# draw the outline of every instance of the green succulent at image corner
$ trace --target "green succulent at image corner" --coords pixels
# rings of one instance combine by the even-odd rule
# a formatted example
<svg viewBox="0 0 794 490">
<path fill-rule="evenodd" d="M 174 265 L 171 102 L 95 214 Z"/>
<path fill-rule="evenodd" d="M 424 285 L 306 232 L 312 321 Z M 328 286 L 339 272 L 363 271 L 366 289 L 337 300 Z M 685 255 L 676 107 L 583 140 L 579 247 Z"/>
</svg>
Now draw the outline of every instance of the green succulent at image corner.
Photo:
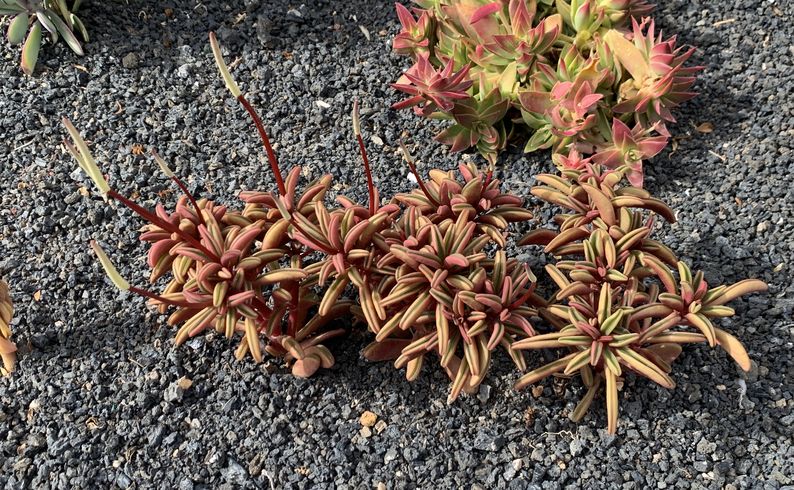
<svg viewBox="0 0 794 490">
<path fill-rule="evenodd" d="M 393 105 L 394 109 L 412 108 L 417 115 L 453 122 L 436 137 L 455 151 L 473 147 L 493 165 L 509 141 L 523 137 L 525 153 L 545 149 L 563 155 L 574 149 L 611 168 L 622 169 L 632 185 L 642 187 L 642 161 L 657 155 L 666 145 L 670 135 L 665 125 L 676 121 L 670 110 L 696 95 L 689 90 L 700 67 L 684 65 L 695 49 L 677 46 L 675 37 L 664 39 L 649 16 L 653 6 L 643 0 L 413 0 L 417 6 L 410 9 L 401 4 L 395 4 L 402 29 L 392 42 L 395 53 L 411 57 L 414 63 L 392 86 L 410 97 Z"/>
<path fill-rule="evenodd" d="M 88 42 L 89 38 L 87 31 L 82 21 L 77 17 L 76 13 L 83 0 L 74 0 L 70 2 L 63 0 L 0 0 L 0 16 L 9 17 L 10 21 L 7 32 L 7 39 L 11 45 L 23 44 L 20 66 L 23 72 L 28 75 L 32 74 L 37 63 L 43 35 L 48 32 L 52 43 L 56 43 L 61 36 L 75 54 L 83 56 L 82 46 L 75 33 L 78 33 L 84 42 Z"/>
</svg>

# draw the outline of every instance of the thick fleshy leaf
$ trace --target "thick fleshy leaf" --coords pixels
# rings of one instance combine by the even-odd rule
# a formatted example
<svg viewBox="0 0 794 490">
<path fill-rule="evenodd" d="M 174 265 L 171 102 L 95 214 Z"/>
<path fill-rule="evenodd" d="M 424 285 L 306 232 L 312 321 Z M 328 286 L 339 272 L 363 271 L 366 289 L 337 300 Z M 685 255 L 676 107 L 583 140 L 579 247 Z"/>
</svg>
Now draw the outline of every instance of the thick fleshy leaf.
<svg viewBox="0 0 794 490">
<path fill-rule="evenodd" d="M 22 50 L 21 65 L 23 72 L 27 75 L 32 75 L 37 62 L 41 43 L 42 27 L 39 22 L 35 22 L 32 27 Z"/>
<path fill-rule="evenodd" d="M 744 371 L 749 372 L 752 366 L 750 359 L 743 345 L 733 336 L 725 331 L 718 328 L 714 328 L 715 335 L 719 344 L 736 362 Z"/>
<path fill-rule="evenodd" d="M 25 38 L 29 25 L 29 18 L 28 13 L 24 12 L 15 16 L 8 26 L 7 36 L 8 42 L 12 45 L 20 44 Z"/>
</svg>

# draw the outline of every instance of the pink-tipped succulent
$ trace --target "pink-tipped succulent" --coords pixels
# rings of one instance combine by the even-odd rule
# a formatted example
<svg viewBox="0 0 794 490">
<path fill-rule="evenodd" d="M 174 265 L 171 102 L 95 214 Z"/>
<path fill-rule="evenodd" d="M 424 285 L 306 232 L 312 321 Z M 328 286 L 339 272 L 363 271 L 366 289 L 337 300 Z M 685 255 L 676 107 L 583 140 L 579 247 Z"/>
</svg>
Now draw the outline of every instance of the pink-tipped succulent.
<svg viewBox="0 0 794 490">
<path fill-rule="evenodd" d="M 155 153 L 155 159 L 163 171 L 184 193 L 171 214 L 160 204 L 153 213 L 112 189 L 103 176 L 81 136 L 68 120 L 63 120 L 73 140 L 64 144 L 88 176 L 93 180 L 104 197 L 114 199 L 132 210 L 149 222 L 140 239 L 151 244 L 148 258 L 152 283 L 162 276 L 169 276 L 169 281 L 160 295 L 131 285 L 121 277 L 105 253 L 95 242 L 92 246 L 109 276 L 117 287 L 145 296 L 162 312 L 173 309 L 167 323 L 178 327 L 177 345 L 211 328 L 228 337 L 241 336 L 235 357 L 242 358 L 249 354 L 257 363 L 262 361 L 264 351 L 283 358 L 292 365 L 292 371 L 296 376 L 309 377 L 321 367 L 327 368 L 333 365 L 334 357 L 322 342 L 344 333 L 344 329 L 328 327 L 330 321 L 349 312 L 352 302 L 344 299 L 334 300 L 331 307 L 318 309 L 322 304 L 321 296 L 305 269 L 306 248 L 291 230 L 317 225 L 322 216 L 315 214 L 330 185 L 330 177 L 324 177 L 306 187 L 302 194 L 298 190 L 300 168 L 294 168 L 284 180 L 262 123 L 235 83 L 223 61 L 217 41 L 211 34 L 211 43 L 219 68 L 228 88 L 251 116 L 264 144 L 278 193 L 242 192 L 239 197 L 246 203 L 242 211 L 234 211 L 205 199 L 195 199 L 184 184 Z"/>
<path fill-rule="evenodd" d="M 699 66 L 683 66 L 694 52 L 694 48 L 685 49 L 677 46 L 675 37 L 664 40 L 661 32 L 656 36 L 654 20 L 645 17 L 641 22 L 632 19 L 633 34 L 630 40 L 618 31 L 611 31 L 604 36 L 604 41 L 608 44 L 621 67 L 630 74 L 631 78 L 624 81 L 619 86 L 617 103 L 613 108 L 613 112 L 622 116 L 626 114 L 631 115 L 636 122 L 646 128 L 653 127 L 662 134 L 670 136 L 666 126 L 666 122 L 676 122 L 670 110 L 697 95 L 690 90 L 695 81 L 694 74 L 703 68 Z"/>
<path fill-rule="evenodd" d="M 676 47 L 675 37 L 667 40 L 656 34 L 652 19 L 637 21 L 631 16 L 648 14 L 652 6 L 643 0 L 561 0 L 551 5 L 533 0 L 439 0 L 415 2 L 422 8 L 413 8 L 413 14 L 401 5 L 397 7 L 403 29 L 394 42 L 396 52 L 412 57 L 414 64 L 393 87 L 411 96 L 393 106 L 397 108 L 414 107 L 417 115 L 454 121 L 436 138 L 457 152 L 474 146 L 491 164 L 510 141 L 526 134 L 525 152 L 552 147 L 553 153 L 566 154 L 572 149 L 589 155 L 608 149 L 625 135 L 613 135 L 613 118 L 636 129 L 636 136 L 670 136 L 666 123 L 674 121 L 671 110 L 694 95 L 690 90 L 699 67 L 683 66 L 694 51 Z M 632 152 L 637 159 L 626 158 L 632 184 L 642 185 L 642 161 L 659 152 Z"/>
<path fill-rule="evenodd" d="M 405 72 L 401 78 L 393 87 L 410 95 L 411 97 L 394 105 L 395 109 L 414 107 L 415 113 L 427 116 L 438 110 L 445 111 L 451 111 L 455 106 L 455 101 L 468 98 L 467 89 L 472 86 L 472 81 L 467 79 L 468 65 L 454 72 L 454 65 L 451 60 L 445 64 L 443 68 L 437 70 L 429 61 L 428 56 L 420 56 L 415 65 Z"/>
<path fill-rule="evenodd" d="M 651 158 L 659 153 L 666 147 L 668 138 L 661 134 L 653 136 L 653 128 L 644 128 L 639 122 L 631 129 L 619 119 L 615 117 L 612 124 L 611 141 L 600 146 L 598 150 L 592 157 L 595 162 L 610 168 L 617 168 L 625 170 L 625 174 L 630 183 L 637 187 L 642 187 L 644 178 L 643 167 L 643 160 Z"/>
<path fill-rule="evenodd" d="M 413 53 L 429 53 L 429 47 L 430 41 L 428 37 L 431 35 L 432 23 L 430 15 L 425 11 L 420 11 L 418 19 L 414 17 L 410 10 L 400 3 L 396 3 L 395 6 L 402 29 L 400 33 L 396 36 L 393 42 L 393 47 L 396 53 L 407 55 Z"/>
</svg>

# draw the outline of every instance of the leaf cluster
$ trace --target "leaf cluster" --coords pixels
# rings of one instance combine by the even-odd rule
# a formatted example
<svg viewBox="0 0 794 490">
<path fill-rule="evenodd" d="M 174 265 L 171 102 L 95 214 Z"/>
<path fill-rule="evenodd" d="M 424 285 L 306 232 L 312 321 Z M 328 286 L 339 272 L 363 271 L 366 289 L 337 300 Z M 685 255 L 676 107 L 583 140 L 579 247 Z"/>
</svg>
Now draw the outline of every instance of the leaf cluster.
<svg viewBox="0 0 794 490">
<path fill-rule="evenodd" d="M 551 375 L 580 375 L 587 390 L 571 417 L 576 422 L 583 417 L 601 388 L 605 390 L 609 432 L 615 433 L 618 417 L 618 390 L 626 373 L 639 374 L 666 388 L 676 386 L 670 375 L 673 361 L 682 353 L 682 344 L 707 342 L 711 347 L 721 346 L 745 372 L 751 369 L 751 361 L 742 345 L 734 336 L 716 326 L 720 318 L 733 316 L 736 312 L 725 304 L 745 294 L 768 289 L 760 280 L 744 280 L 732 285 L 709 286 L 703 271 L 693 272 L 670 248 L 651 238 L 655 213 L 672 222 L 676 219 L 671 209 L 644 190 L 633 187 L 620 187 L 621 173 L 586 161 L 576 169 L 568 168 L 560 175 L 543 174 L 536 178 L 541 183 L 530 191 L 540 199 L 562 207 L 566 212 L 555 217 L 560 230 L 535 229 L 521 239 L 523 245 L 543 245 L 545 251 L 559 257 L 557 263 L 546 265 L 546 270 L 559 289 L 539 313 L 553 327 L 552 331 L 515 342 L 513 349 L 561 349 L 563 353 L 558 359 L 524 375 L 515 385 L 519 389 Z"/>
<path fill-rule="evenodd" d="M 78 55 L 84 55 L 82 45 L 77 35 L 85 42 L 89 41 L 88 33 L 83 23 L 76 14 L 83 0 L 73 0 L 69 2 L 65 0 L 0 0 L 0 17 L 8 16 L 10 20 L 6 38 L 11 45 L 22 44 L 22 52 L 20 65 L 23 72 L 28 75 L 32 74 L 37 63 L 43 35 L 49 34 L 52 44 L 57 43 L 59 38 L 63 38 L 72 51 Z"/>
<path fill-rule="evenodd" d="M 396 53 L 411 57 L 414 63 L 392 87 L 410 96 L 394 105 L 398 109 L 411 107 L 420 116 L 449 120 L 453 123 L 436 137 L 454 151 L 474 147 L 492 163 L 512 138 L 525 135 L 525 152 L 549 148 L 556 154 L 566 154 L 572 149 L 593 157 L 597 163 L 613 168 L 620 168 L 633 185 L 642 187 L 642 161 L 657 155 L 666 145 L 669 135 L 666 124 L 675 121 L 670 110 L 696 95 L 689 90 L 700 67 L 683 66 L 695 49 L 677 48 L 675 38 L 664 39 L 648 16 L 653 7 L 644 0 L 432 0 L 414 0 L 418 6 L 412 9 L 395 4 L 402 28 L 392 44 Z"/>
</svg>

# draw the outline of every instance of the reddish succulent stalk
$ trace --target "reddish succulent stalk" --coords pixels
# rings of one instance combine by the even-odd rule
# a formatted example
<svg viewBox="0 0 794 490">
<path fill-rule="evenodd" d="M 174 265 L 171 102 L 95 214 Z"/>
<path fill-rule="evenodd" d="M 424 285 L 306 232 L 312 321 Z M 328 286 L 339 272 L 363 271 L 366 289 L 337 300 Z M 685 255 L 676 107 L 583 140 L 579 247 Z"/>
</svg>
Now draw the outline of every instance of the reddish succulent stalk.
<svg viewBox="0 0 794 490">
<path fill-rule="evenodd" d="M 367 180 L 369 199 L 369 206 L 370 216 L 374 215 L 377 209 L 377 203 L 375 202 L 376 194 L 373 179 L 367 154 L 362 136 L 360 134 L 356 134 L 356 136 L 363 161 L 364 168 Z"/>
<path fill-rule="evenodd" d="M 194 197 L 189 191 L 184 183 L 177 177 L 173 175 L 172 180 L 176 184 L 188 198 L 195 210 L 196 214 L 200 224 L 206 226 L 201 210 L 198 205 Z"/>
<path fill-rule="evenodd" d="M 434 206 L 438 206 L 439 204 L 437 200 L 435 200 L 429 192 L 423 180 L 418 172 L 414 162 L 404 143 L 401 140 L 400 144 L 403 150 L 404 156 L 410 171 L 414 176 L 417 181 L 417 184 L 428 199 Z"/>
<path fill-rule="evenodd" d="M 159 302 L 170 305 L 174 306 L 191 308 L 204 307 L 208 305 L 204 305 L 195 303 L 190 303 L 186 301 L 178 301 L 170 300 L 156 294 L 150 292 L 144 289 L 139 288 L 135 286 L 130 286 L 129 290 L 134 293 Z"/>
<path fill-rule="evenodd" d="M 177 177 L 178 176 L 172 174 L 170 177 L 172 181 L 176 184 L 189 200 L 193 206 L 200 224 L 206 226 L 206 223 L 204 219 L 200 209 L 193 195 L 189 191 L 187 187 L 182 180 Z M 152 150 L 152 155 L 159 158 L 156 151 Z"/>
<path fill-rule="evenodd" d="M 117 200 L 137 214 L 159 227 L 172 233 L 175 233 L 200 250 L 215 261 L 221 260 L 217 255 L 208 249 L 192 236 L 183 232 L 180 228 L 162 219 L 154 213 L 152 213 L 128 198 L 111 189 L 107 193 L 107 195 Z"/>
<path fill-rule="evenodd" d="M 266 131 L 262 122 L 255 110 L 245 98 L 241 93 L 236 99 L 242 104 L 253 120 L 267 153 L 268 159 L 280 193 L 282 195 L 286 195 L 286 187 L 280 171 L 277 158 L 273 149 Z"/>
</svg>

